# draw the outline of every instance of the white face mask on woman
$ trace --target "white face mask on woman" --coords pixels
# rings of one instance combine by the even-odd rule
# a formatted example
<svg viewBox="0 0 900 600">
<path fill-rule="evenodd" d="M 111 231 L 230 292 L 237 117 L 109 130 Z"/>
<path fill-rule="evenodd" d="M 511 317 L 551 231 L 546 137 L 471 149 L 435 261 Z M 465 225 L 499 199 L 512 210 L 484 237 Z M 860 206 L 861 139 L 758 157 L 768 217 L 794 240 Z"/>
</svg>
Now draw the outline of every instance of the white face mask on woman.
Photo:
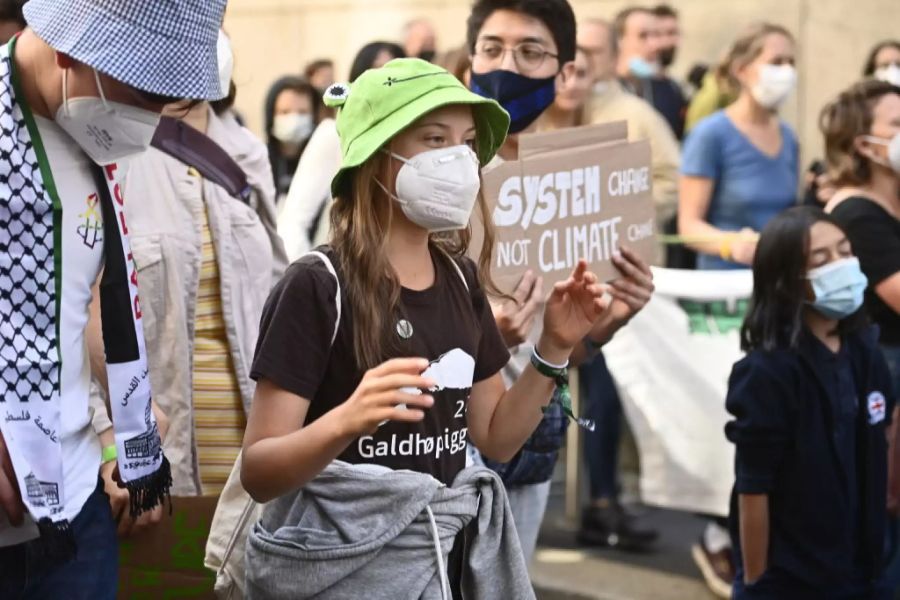
<svg viewBox="0 0 900 600">
<path fill-rule="evenodd" d="M 98 73 L 93 71 L 100 97 L 87 96 L 68 99 L 67 90 L 68 68 L 63 73 L 63 101 L 55 117 L 55 122 L 68 133 L 89 157 L 97 164 L 103 166 L 111 164 L 130 156 L 142 153 L 149 147 L 160 119 L 160 114 L 145 109 L 107 100 Z"/>
<path fill-rule="evenodd" d="M 465 144 L 427 151 L 407 159 L 390 152 L 388 154 L 404 163 L 396 178 L 396 195 L 392 194 L 376 179 L 376 183 L 392 198 L 399 203 L 404 214 L 410 221 L 431 232 L 453 231 L 463 229 L 467 226 L 480 189 L 479 163 L 475 152 Z"/>
<path fill-rule="evenodd" d="M 304 142 L 312 134 L 314 127 L 313 118 L 311 114 L 290 113 L 275 115 L 273 122 L 272 134 L 275 138 L 284 143 L 298 145 Z"/>
<path fill-rule="evenodd" d="M 761 106 L 773 110 L 777 109 L 787 98 L 793 90 L 796 83 L 796 71 L 794 67 L 788 64 L 778 65 L 764 64 L 759 67 L 759 77 L 757 81 L 751 88 L 751 93 L 754 98 Z"/>
<path fill-rule="evenodd" d="M 877 163 L 890 168 L 897 174 L 900 175 L 900 132 L 889 139 L 868 135 L 862 138 L 872 143 L 887 146 L 888 152 L 888 156 L 886 161 L 882 158 L 870 155 L 869 159 Z"/>
<path fill-rule="evenodd" d="M 874 73 L 874 77 L 878 80 L 893 84 L 892 85 L 900 87 L 900 65 L 896 64 L 891 64 L 877 69 Z"/>
</svg>

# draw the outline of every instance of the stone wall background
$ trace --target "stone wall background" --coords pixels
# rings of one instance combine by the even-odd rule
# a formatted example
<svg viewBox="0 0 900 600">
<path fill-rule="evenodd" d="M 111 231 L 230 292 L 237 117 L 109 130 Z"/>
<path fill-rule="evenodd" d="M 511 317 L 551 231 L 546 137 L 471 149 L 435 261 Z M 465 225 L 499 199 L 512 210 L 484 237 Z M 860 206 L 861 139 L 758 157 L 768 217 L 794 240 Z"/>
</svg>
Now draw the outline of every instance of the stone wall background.
<svg viewBox="0 0 900 600">
<path fill-rule="evenodd" d="M 225 26 L 232 38 L 236 59 L 235 80 L 239 89 L 237 106 L 253 130 L 261 134 L 263 100 L 270 84 L 281 75 L 300 72 L 307 62 L 325 56 L 336 61 L 338 81 L 346 78 L 353 57 L 362 44 L 379 39 L 399 40 L 403 24 L 414 17 L 428 17 L 438 29 L 439 51 L 463 44 L 470 0 L 230 0 Z M 865 56 L 873 44 L 885 38 L 900 37 L 900 0 L 670 0 L 670 4 L 680 12 L 683 41 L 673 72 L 681 78 L 695 62 L 714 62 L 744 23 L 765 19 L 784 25 L 796 35 L 799 46 L 799 87 L 782 111 L 785 118 L 795 127 L 802 146 L 803 164 L 821 154 L 821 142 L 816 125 L 819 111 L 828 99 L 859 77 Z M 579 19 L 591 17 L 611 18 L 630 2 L 616 0 L 571 0 Z"/>
</svg>

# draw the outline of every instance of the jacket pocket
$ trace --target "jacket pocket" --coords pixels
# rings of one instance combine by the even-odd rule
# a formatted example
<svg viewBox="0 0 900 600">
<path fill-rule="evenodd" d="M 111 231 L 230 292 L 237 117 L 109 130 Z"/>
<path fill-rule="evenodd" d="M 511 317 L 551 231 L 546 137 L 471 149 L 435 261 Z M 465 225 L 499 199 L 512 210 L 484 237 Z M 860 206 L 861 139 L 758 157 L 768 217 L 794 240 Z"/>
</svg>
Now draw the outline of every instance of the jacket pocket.
<svg viewBox="0 0 900 600">
<path fill-rule="evenodd" d="M 157 235 L 138 236 L 130 237 L 130 244 L 138 276 L 138 285 L 141 311 L 144 322 L 145 331 L 153 331 L 156 326 L 157 319 L 163 315 L 165 310 L 165 301 L 168 285 L 161 241 L 161 236 Z"/>
<path fill-rule="evenodd" d="M 256 285 L 263 284 L 266 296 L 272 283 L 273 253 L 270 240 L 262 223 L 256 214 L 250 208 L 245 205 L 235 202 L 231 212 L 231 229 L 232 241 L 243 263 L 243 272 L 239 274 L 241 282 Z"/>
</svg>

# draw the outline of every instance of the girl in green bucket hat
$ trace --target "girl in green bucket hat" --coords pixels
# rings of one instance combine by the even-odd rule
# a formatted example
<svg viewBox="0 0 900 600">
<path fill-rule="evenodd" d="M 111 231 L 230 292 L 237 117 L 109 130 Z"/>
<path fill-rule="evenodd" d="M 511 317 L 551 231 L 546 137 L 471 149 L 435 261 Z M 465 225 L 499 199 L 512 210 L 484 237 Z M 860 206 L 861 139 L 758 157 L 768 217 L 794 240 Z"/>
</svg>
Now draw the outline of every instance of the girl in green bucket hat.
<svg viewBox="0 0 900 600">
<path fill-rule="evenodd" d="M 273 530 L 286 503 L 305 503 L 327 482 L 338 487 L 348 464 L 387 467 L 376 492 L 367 489 L 365 507 L 346 495 L 349 508 L 331 519 L 341 524 L 340 540 L 355 544 L 348 520 L 372 508 L 381 493 L 402 524 L 402 509 L 411 499 L 392 478 L 411 471 L 442 487 L 465 481 L 496 482 L 502 496 L 502 485 L 491 472 L 477 466 L 466 470 L 467 441 L 495 460 L 510 460 L 537 425 L 556 385 L 565 385 L 568 356 L 604 311 L 603 287 L 581 262 L 568 280 L 555 286 L 547 301 L 543 332 L 530 366 L 509 390 L 498 373 L 510 357 L 495 323 L 485 292 L 497 293 L 488 273 L 493 239 L 490 216 L 480 192 L 480 167 L 489 162 L 505 139 L 510 117 L 497 103 L 474 94 L 443 69 L 418 59 L 396 59 L 359 77 L 352 86 L 335 84 L 325 94 L 326 105 L 338 108 L 337 126 L 341 141 L 342 165 L 333 181 L 332 242 L 295 262 L 272 292 L 263 315 L 251 377 L 258 382 L 246 432 L 241 477 L 246 490 L 258 501 L 270 502 L 248 545 L 248 585 L 278 597 L 279 580 L 271 571 L 284 557 L 271 554 Z M 405 597 L 421 597 L 408 589 L 432 584 L 458 592 L 464 569 L 477 578 L 498 576 L 470 563 L 481 547 L 473 540 L 461 544 L 461 521 L 447 543 L 447 524 L 429 509 L 410 518 L 438 517 L 431 559 L 435 579 L 418 582 L 398 575 L 396 584 Z M 328 578 L 316 570 L 305 575 L 306 559 L 296 558 L 286 595 L 300 587 L 314 596 L 328 579 L 328 594 L 365 584 L 365 566 Z M 522 575 L 498 590 L 496 597 L 530 597 L 527 573 L 512 527 L 492 531 L 502 544 L 487 555 L 513 563 L 503 569 Z M 469 256 L 469 218 L 476 205 L 487 227 L 478 265 Z M 369 590 L 369 597 L 401 597 L 397 590 Z M 387 545 L 398 531 L 369 533 Z M 309 549 L 310 536 L 299 532 L 303 547 Z"/>
</svg>

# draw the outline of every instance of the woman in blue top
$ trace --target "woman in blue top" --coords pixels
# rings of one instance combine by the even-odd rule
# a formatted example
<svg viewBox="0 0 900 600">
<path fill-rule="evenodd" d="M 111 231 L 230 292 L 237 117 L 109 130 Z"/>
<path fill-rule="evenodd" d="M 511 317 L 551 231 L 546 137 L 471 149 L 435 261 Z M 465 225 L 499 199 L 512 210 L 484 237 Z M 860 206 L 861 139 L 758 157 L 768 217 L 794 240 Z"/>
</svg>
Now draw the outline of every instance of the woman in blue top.
<svg viewBox="0 0 900 600">
<path fill-rule="evenodd" d="M 756 246 L 756 235 L 771 218 L 795 203 L 798 185 L 798 145 L 793 131 L 778 117 L 777 109 L 791 93 L 796 80 L 794 39 L 788 31 L 777 25 L 763 23 L 752 27 L 735 42 L 726 59 L 719 68 L 719 76 L 738 92 L 737 100 L 699 123 L 691 132 L 684 146 L 680 186 L 679 231 L 699 253 L 698 269 L 724 269 L 741 268 L 751 264 Z"/>
</svg>

